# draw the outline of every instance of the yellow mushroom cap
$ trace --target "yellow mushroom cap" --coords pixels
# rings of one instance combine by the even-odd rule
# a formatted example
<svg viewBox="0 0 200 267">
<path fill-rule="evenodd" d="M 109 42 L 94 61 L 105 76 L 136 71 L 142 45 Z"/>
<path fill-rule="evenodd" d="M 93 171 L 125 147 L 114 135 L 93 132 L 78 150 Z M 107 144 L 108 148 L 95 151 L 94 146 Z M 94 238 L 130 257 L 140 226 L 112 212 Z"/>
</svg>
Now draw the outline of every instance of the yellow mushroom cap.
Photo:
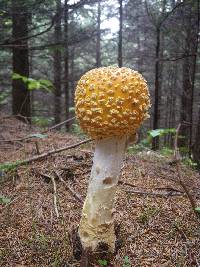
<svg viewBox="0 0 200 267">
<path fill-rule="evenodd" d="M 138 72 L 129 68 L 121 67 L 123 68 L 113 67 L 103 67 L 95 69 L 89 71 L 82 76 L 77 85 L 75 93 L 75 105 L 77 118 L 83 131 L 93 138 L 96 139 L 115 136 L 121 136 L 135 133 L 140 126 L 144 119 L 148 118 L 148 110 L 150 106 L 150 98 L 146 80 Z"/>
</svg>

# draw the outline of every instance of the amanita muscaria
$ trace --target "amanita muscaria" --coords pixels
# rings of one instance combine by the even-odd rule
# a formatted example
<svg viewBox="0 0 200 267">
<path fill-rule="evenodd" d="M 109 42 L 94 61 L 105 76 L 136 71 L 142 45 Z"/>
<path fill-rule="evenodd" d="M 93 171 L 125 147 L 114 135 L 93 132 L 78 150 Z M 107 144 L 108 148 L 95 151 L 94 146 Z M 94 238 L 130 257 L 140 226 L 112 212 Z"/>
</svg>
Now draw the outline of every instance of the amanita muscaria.
<svg viewBox="0 0 200 267">
<path fill-rule="evenodd" d="M 115 248 L 115 243 L 116 239 L 114 231 L 113 208 L 115 194 L 127 141 L 129 137 L 134 135 L 141 124 L 148 116 L 148 110 L 150 106 L 150 99 L 147 84 L 144 78 L 138 72 L 128 68 L 108 67 L 103 67 L 91 70 L 82 76 L 78 83 L 75 94 L 76 115 L 82 129 L 86 133 L 95 140 L 95 150 L 92 169 L 86 198 L 83 208 L 81 221 L 79 227 L 79 234 L 83 248 L 93 250 L 97 249 L 99 244 L 105 243 L 112 253 Z"/>
</svg>

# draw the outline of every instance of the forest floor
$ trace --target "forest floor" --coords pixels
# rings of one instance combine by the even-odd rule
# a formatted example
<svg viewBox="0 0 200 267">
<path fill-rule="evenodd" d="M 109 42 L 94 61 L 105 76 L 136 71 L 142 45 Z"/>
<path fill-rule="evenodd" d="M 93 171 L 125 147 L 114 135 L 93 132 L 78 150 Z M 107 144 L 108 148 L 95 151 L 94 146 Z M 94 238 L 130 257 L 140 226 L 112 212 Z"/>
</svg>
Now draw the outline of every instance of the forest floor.
<svg viewBox="0 0 200 267">
<path fill-rule="evenodd" d="M 74 259 L 72 251 L 72 230 L 78 226 L 81 214 L 82 204 L 86 194 L 88 180 L 92 163 L 93 144 L 86 144 L 73 149 L 62 152 L 20 167 L 7 173 L 0 172 L 0 194 L 7 198 L 0 205 L 0 266 L 4 267 L 35 266 L 41 267 L 80 266 L 80 262 Z M 200 230 L 199 223 L 193 212 L 189 201 L 178 181 L 176 166 L 170 163 L 171 159 L 150 151 L 126 155 L 117 191 L 115 209 L 115 219 L 120 228 L 121 247 L 113 259 L 112 266 L 119 267 L 127 266 L 147 267 L 185 267 L 200 266 Z M 17 139 L 34 132 L 38 133 L 39 129 L 33 128 L 13 118 L 0 114 L 0 164 L 28 158 L 37 155 L 36 139 L 11 142 L 1 142 L 10 139 Z M 39 149 L 42 153 L 57 148 L 76 143 L 81 140 L 76 136 L 55 131 L 49 133 L 45 139 L 37 139 Z M 189 189 L 200 207 L 200 175 L 189 167 L 181 164 L 182 179 Z M 57 205 L 55 205 L 55 195 L 57 199 Z M 92 266 L 102 266 L 97 263 Z"/>
</svg>

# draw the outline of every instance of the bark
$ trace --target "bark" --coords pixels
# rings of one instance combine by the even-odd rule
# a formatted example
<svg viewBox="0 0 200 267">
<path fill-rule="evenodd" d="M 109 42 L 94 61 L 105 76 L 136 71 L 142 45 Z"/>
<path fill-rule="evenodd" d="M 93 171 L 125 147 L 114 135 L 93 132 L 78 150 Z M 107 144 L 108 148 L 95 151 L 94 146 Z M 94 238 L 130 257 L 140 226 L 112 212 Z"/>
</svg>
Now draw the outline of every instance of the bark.
<svg viewBox="0 0 200 267">
<path fill-rule="evenodd" d="M 90 249 L 93 251 L 97 249 L 100 244 L 106 244 L 110 251 L 114 252 L 116 239 L 114 231 L 113 211 L 113 206 L 115 198 L 115 194 L 119 178 L 119 175 L 126 145 L 126 137 L 118 138 L 120 137 L 114 137 L 96 141 L 96 145 L 91 173 L 86 200 L 83 207 L 82 216 L 79 229 L 79 233 L 82 245 L 85 250 Z"/>
<path fill-rule="evenodd" d="M 194 160 L 197 162 L 199 169 L 200 167 L 200 109 L 199 107 L 198 122 L 196 132 L 195 141 L 192 147 L 193 156 Z"/>
<path fill-rule="evenodd" d="M 118 66 L 121 67 L 123 66 L 123 55 L 122 48 L 123 50 L 122 43 L 122 38 L 123 22 L 123 0 L 119 0 L 119 32 L 118 47 Z"/>
<path fill-rule="evenodd" d="M 61 121 L 61 52 L 60 47 L 56 48 L 55 47 L 54 56 L 54 119 L 56 124 L 60 123 Z M 61 40 L 62 31 L 61 30 L 61 0 L 56 0 L 56 11 L 58 15 L 55 25 L 54 36 L 55 42 L 60 42 Z"/>
<path fill-rule="evenodd" d="M 13 58 L 12 62 L 13 68 L 13 73 L 17 73 L 25 77 L 29 77 L 29 63 L 28 46 L 28 42 L 26 38 L 28 35 L 28 19 L 29 17 L 26 5 L 26 1 L 18 1 L 12 0 L 12 34 L 13 40 L 17 40 L 13 43 L 16 45 L 24 45 L 24 49 L 20 49 L 15 46 L 13 49 Z M 12 109 L 13 115 L 21 115 L 21 119 L 26 121 L 30 121 L 31 114 L 30 97 L 30 92 L 29 92 L 26 84 L 21 80 L 12 80 Z"/>
<path fill-rule="evenodd" d="M 195 7 L 191 4 L 188 16 L 187 23 L 186 33 L 185 48 L 186 54 L 195 54 L 191 57 L 185 57 L 183 65 L 183 88 L 181 100 L 181 114 L 180 118 L 181 122 L 185 122 L 189 123 L 189 126 L 185 124 L 182 125 L 180 133 L 184 138 L 180 139 L 179 146 L 187 148 L 189 154 L 191 154 L 191 149 L 193 134 L 193 115 L 194 89 L 196 69 L 196 65 L 197 57 L 196 55 L 198 47 L 199 22 L 199 0 L 198 3 L 198 15 L 196 23 L 194 23 Z"/>
<path fill-rule="evenodd" d="M 160 91 L 160 68 L 159 64 L 160 48 L 160 41 L 161 35 L 160 28 L 159 25 L 156 29 L 156 53 L 155 72 L 155 91 L 154 102 L 154 106 L 153 125 L 153 129 L 158 129 L 159 127 L 160 111 L 159 109 L 161 92 Z M 155 137 L 157 138 L 154 138 L 152 144 L 152 148 L 153 150 L 157 150 L 159 147 L 159 137 Z"/>
<path fill-rule="evenodd" d="M 68 0 L 65 0 L 64 7 L 64 36 L 65 44 L 64 61 L 64 82 L 65 100 L 65 116 L 67 120 L 69 117 L 69 55 L 68 34 L 68 21 L 69 15 L 68 4 Z M 66 124 L 66 129 L 68 132 L 69 128 L 69 124 Z"/>
<path fill-rule="evenodd" d="M 100 0 L 98 2 L 98 9 L 97 13 L 98 11 L 97 20 L 97 33 L 96 48 L 96 67 L 100 67 L 101 65 L 101 31 L 100 26 L 101 28 L 101 5 Z"/>
</svg>

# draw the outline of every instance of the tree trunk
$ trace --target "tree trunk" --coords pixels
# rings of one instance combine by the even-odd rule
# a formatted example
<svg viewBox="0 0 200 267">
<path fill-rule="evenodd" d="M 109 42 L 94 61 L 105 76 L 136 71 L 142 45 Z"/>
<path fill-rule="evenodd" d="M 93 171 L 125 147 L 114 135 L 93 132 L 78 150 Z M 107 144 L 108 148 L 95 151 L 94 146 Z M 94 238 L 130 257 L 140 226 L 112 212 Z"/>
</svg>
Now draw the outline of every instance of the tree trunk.
<svg viewBox="0 0 200 267">
<path fill-rule="evenodd" d="M 96 67 L 100 67 L 101 65 L 101 45 L 100 47 L 101 39 L 101 28 L 100 30 L 101 24 L 101 7 L 100 0 L 98 2 L 98 9 L 97 13 L 98 11 L 97 20 L 97 34 L 96 49 Z"/>
<path fill-rule="evenodd" d="M 54 56 L 54 119 L 56 124 L 60 123 L 61 121 L 61 52 L 60 47 L 56 48 L 55 47 Z M 54 36 L 55 42 L 61 42 L 61 34 L 62 36 L 61 27 L 61 0 L 56 0 L 56 10 L 58 15 L 57 18 L 55 26 Z"/>
<path fill-rule="evenodd" d="M 122 46 L 122 35 L 123 19 L 123 0 L 119 0 L 119 33 L 118 48 L 118 66 L 121 67 L 122 67 L 123 63 L 122 57 L 123 59 Z"/>
<path fill-rule="evenodd" d="M 27 38 L 28 32 L 28 13 L 26 5 L 26 1 L 20 1 L 12 0 L 12 36 L 14 41 L 13 54 L 13 62 L 12 60 L 13 68 L 13 73 L 16 73 L 29 78 L 29 67 L 28 44 Z M 12 81 L 12 111 L 14 115 L 21 115 L 20 119 L 30 122 L 31 112 L 30 97 L 30 93 L 28 89 L 26 84 L 20 79 Z M 19 48 L 18 46 L 24 46 L 22 47 Z"/>
<path fill-rule="evenodd" d="M 68 38 L 68 15 L 69 17 L 68 8 L 68 0 L 65 0 L 64 7 L 64 36 L 65 44 L 64 61 L 64 79 L 65 97 L 65 113 L 66 121 L 69 117 L 69 55 Z M 69 128 L 69 124 L 66 124 L 66 129 L 68 132 Z"/>
<path fill-rule="evenodd" d="M 200 107 L 199 109 L 198 122 L 197 126 L 196 131 L 195 141 L 192 147 L 193 156 L 194 160 L 197 162 L 199 169 L 200 167 Z"/>
<path fill-rule="evenodd" d="M 157 27 L 156 32 L 156 50 L 155 75 L 155 90 L 154 103 L 154 107 L 153 124 L 153 128 L 154 130 L 159 128 L 160 111 L 159 108 L 161 94 L 160 93 L 160 68 L 159 64 L 160 48 L 160 27 Z M 154 138 L 152 144 L 152 148 L 153 150 L 157 150 L 159 147 L 159 137 L 155 137 L 157 138 Z"/>
<path fill-rule="evenodd" d="M 179 146 L 187 148 L 187 151 L 190 155 L 191 151 L 191 148 L 193 132 L 193 105 L 195 77 L 196 69 L 196 63 L 197 57 L 196 55 L 198 47 L 199 22 L 199 0 L 198 3 L 198 18 L 196 23 L 196 27 L 194 27 L 194 15 L 197 13 L 193 11 L 196 9 L 192 2 L 190 9 L 190 12 L 187 19 L 187 27 L 186 31 L 185 50 L 187 55 L 191 54 L 195 56 L 189 57 L 185 57 L 183 65 L 183 90 L 181 100 L 181 114 L 180 118 L 182 125 L 180 135 L 184 137 L 179 140 Z M 188 124 L 184 124 L 185 121 Z"/>
</svg>

